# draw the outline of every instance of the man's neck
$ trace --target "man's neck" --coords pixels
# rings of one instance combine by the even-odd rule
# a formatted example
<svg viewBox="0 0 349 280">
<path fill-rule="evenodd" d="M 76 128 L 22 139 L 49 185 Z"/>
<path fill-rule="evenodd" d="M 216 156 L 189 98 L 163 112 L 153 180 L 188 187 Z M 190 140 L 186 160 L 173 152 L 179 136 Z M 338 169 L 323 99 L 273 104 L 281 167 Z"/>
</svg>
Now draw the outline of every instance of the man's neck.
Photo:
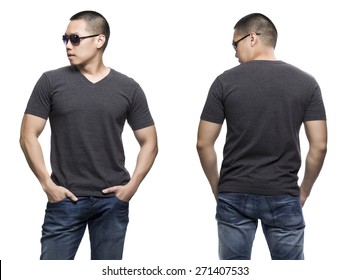
<svg viewBox="0 0 349 280">
<path fill-rule="evenodd" d="M 255 60 L 272 60 L 272 61 L 276 60 L 275 54 L 274 53 L 274 49 L 264 49 L 264 50 L 258 53 L 256 53 L 254 58 L 252 59 Z"/>
<path fill-rule="evenodd" d="M 105 66 L 102 61 L 100 63 L 96 64 L 92 64 L 81 66 L 77 66 L 77 67 L 81 74 L 85 76 L 87 79 L 93 83 L 96 83 L 101 80 L 109 74 L 110 70 L 110 68 Z"/>
</svg>

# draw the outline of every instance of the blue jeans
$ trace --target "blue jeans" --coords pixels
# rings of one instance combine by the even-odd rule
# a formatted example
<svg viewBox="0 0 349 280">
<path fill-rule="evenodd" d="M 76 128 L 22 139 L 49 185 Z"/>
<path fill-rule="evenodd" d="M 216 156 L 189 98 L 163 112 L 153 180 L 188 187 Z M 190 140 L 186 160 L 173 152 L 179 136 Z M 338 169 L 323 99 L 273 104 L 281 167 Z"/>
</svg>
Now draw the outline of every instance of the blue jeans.
<svg viewBox="0 0 349 280">
<path fill-rule="evenodd" d="M 252 247 L 259 219 L 273 260 L 299 260 L 304 259 L 303 250 L 305 225 L 300 200 L 298 196 L 286 195 L 274 196 L 237 193 L 219 193 L 217 205 L 216 219 L 218 224 L 219 250 L 219 258 L 225 260 L 246 260 L 251 259 L 251 255 Z"/>
<path fill-rule="evenodd" d="M 41 240 L 42 248 L 40 260 L 72 260 L 75 256 L 87 226 L 88 226 L 89 232 L 92 260 L 118 260 L 122 259 L 123 249 L 126 231 L 129 219 L 128 214 L 129 203 L 120 200 L 115 197 L 108 198 L 86 197 L 78 197 L 78 202 L 73 202 L 67 198 L 62 201 L 55 203 L 47 203 L 44 223 L 42 227 L 42 236 Z"/>
</svg>

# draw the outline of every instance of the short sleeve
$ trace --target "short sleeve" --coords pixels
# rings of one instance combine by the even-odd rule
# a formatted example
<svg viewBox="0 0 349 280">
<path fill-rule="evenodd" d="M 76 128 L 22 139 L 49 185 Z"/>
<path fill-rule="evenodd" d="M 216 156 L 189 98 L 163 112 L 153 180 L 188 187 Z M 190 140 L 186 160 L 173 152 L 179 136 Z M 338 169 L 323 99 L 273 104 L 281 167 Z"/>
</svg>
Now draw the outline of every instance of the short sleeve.
<svg viewBox="0 0 349 280">
<path fill-rule="evenodd" d="M 316 82 L 314 88 L 314 89 L 309 102 L 306 108 L 306 109 L 303 122 L 304 121 L 321 120 L 326 120 L 326 115 L 325 108 L 322 97 L 321 90 L 318 84 Z"/>
<path fill-rule="evenodd" d="M 128 113 L 127 120 L 129 124 L 133 131 L 144 128 L 150 126 L 154 124 L 148 105 L 146 97 L 141 87 L 137 84 L 133 97 L 130 109 L 129 108 Z"/>
<path fill-rule="evenodd" d="M 44 119 L 48 119 L 50 111 L 51 105 L 51 87 L 48 79 L 44 73 L 37 82 L 35 86 L 29 99 L 25 113 L 28 114 L 34 115 L 40 117 Z"/>
<path fill-rule="evenodd" d="M 222 84 L 218 78 L 216 78 L 216 79 L 212 84 L 209 91 L 201 116 L 201 120 L 209 121 L 214 123 L 223 124 L 225 118 L 223 102 L 223 89 Z"/>
</svg>

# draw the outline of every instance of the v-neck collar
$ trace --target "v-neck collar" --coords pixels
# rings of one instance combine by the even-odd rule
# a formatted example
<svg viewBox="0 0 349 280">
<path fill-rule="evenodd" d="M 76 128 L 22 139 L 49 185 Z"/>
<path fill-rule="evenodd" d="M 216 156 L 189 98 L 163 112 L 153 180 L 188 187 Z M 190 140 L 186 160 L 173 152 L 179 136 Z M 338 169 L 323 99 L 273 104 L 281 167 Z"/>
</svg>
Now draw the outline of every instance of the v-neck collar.
<svg viewBox="0 0 349 280">
<path fill-rule="evenodd" d="M 109 68 L 109 71 L 107 75 L 105 76 L 100 80 L 96 82 L 93 82 L 91 81 L 84 75 L 77 69 L 79 68 L 72 66 L 73 70 L 77 72 L 77 73 L 81 78 L 83 80 L 87 83 L 92 86 L 95 86 L 100 84 L 104 81 L 108 79 L 111 74 L 112 70 L 113 69 Z"/>
</svg>

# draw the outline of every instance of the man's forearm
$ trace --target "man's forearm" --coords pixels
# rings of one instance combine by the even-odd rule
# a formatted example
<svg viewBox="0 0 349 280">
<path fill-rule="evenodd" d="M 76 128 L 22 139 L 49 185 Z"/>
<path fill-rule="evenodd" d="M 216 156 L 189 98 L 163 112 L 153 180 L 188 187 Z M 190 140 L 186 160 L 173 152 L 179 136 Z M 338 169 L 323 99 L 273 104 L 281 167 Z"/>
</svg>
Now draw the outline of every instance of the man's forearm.
<svg viewBox="0 0 349 280">
<path fill-rule="evenodd" d="M 217 190 L 219 179 L 219 175 L 217 163 L 217 156 L 215 151 L 213 147 L 209 148 L 208 147 L 204 148 L 202 148 L 198 147 L 198 152 L 201 164 L 206 177 L 208 180 L 215 198 L 217 199 L 218 195 L 218 188 Z"/>
<path fill-rule="evenodd" d="M 322 168 L 323 164 L 326 154 L 326 148 L 321 149 L 311 148 L 308 153 L 306 158 L 305 169 L 303 180 L 301 184 L 301 190 L 302 194 L 306 197 L 308 197 L 315 182 Z"/>
<path fill-rule="evenodd" d="M 156 144 L 149 143 L 142 146 L 139 153 L 137 157 L 136 165 L 130 181 L 135 187 L 135 188 L 139 188 L 138 187 L 150 170 L 154 162 L 158 152 L 158 149 Z"/>
<path fill-rule="evenodd" d="M 45 163 L 43 154 L 42 149 L 37 139 L 33 137 L 31 137 L 21 136 L 20 141 L 20 145 L 27 161 L 29 166 L 34 174 L 37 178 L 43 187 L 46 186 L 51 179 L 47 170 Z"/>
</svg>

